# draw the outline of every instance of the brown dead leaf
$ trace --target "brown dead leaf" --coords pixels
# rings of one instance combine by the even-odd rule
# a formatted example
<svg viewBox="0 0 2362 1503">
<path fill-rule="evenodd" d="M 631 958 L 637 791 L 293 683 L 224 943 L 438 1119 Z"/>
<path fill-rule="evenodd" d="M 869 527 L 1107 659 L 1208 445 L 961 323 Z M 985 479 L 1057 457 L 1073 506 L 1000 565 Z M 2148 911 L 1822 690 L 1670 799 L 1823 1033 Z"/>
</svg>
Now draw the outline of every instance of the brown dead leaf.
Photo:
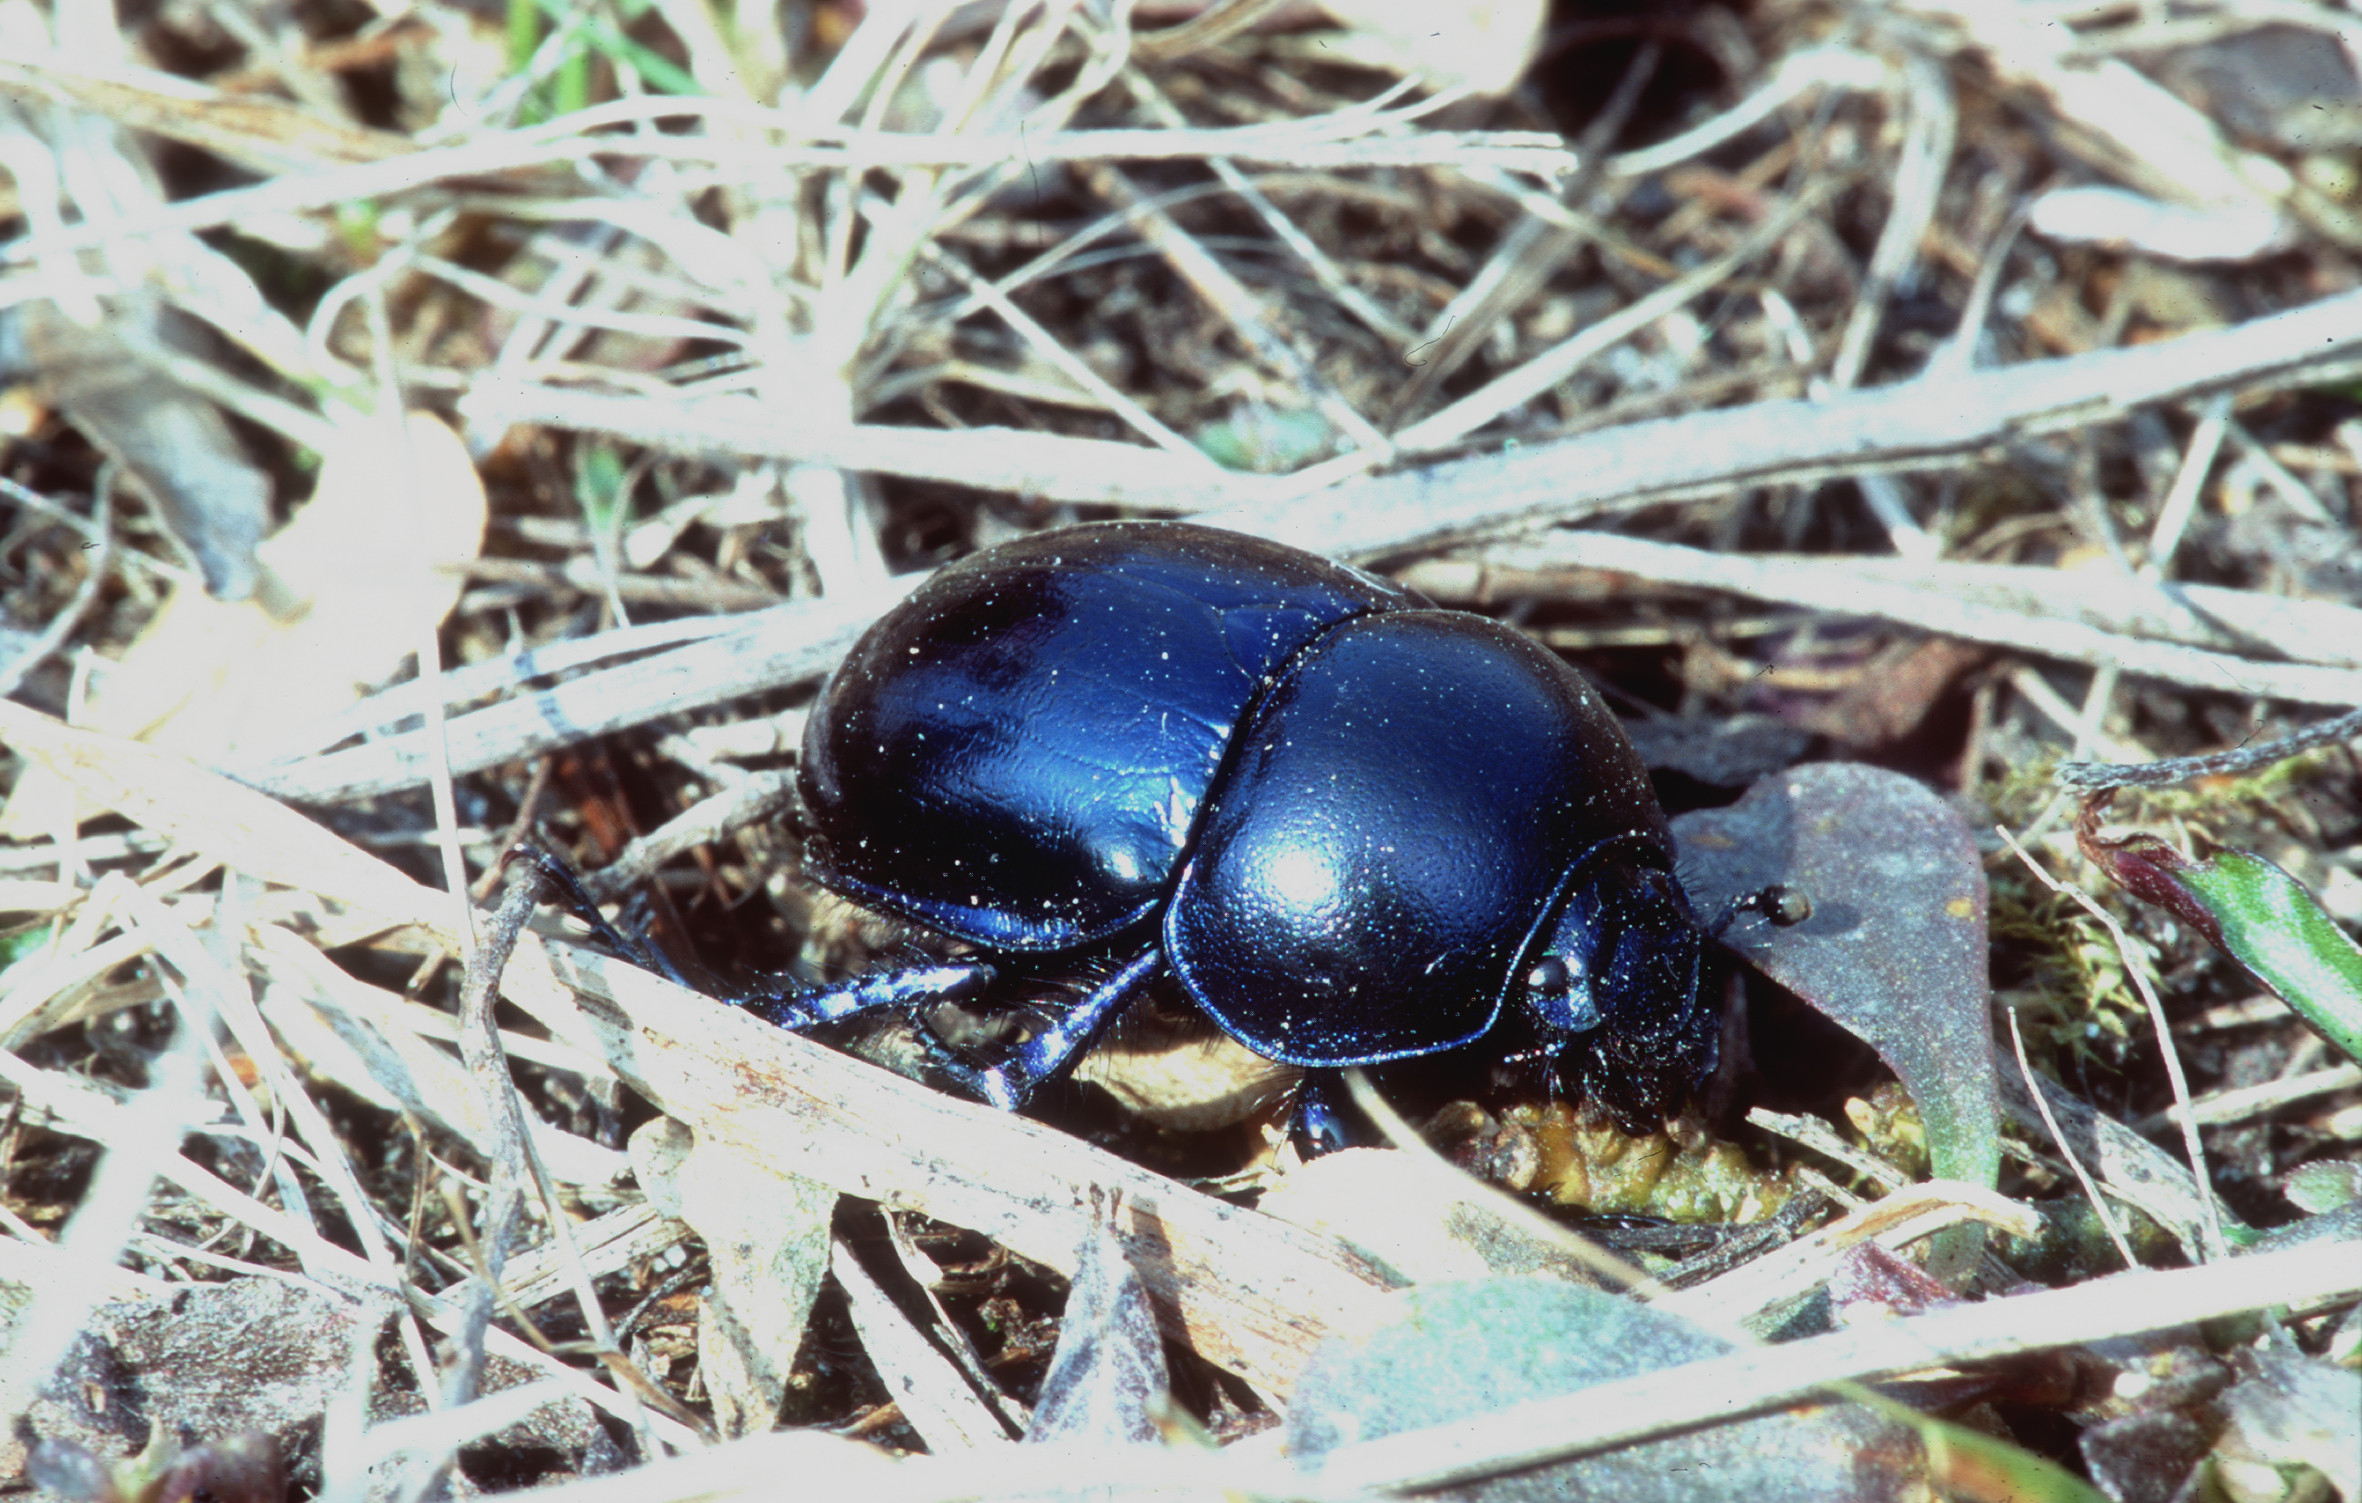
<svg viewBox="0 0 2362 1503">
<path fill-rule="evenodd" d="M 1960 676 L 1980 665 L 1987 654 L 1977 647 L 1947 638 L 1933 638 L 1885 649 L 1850 688 L 1798 719 L 1800 724 L 1856 750 L 1892 746 L 1912 734 Z"/>
</svg>

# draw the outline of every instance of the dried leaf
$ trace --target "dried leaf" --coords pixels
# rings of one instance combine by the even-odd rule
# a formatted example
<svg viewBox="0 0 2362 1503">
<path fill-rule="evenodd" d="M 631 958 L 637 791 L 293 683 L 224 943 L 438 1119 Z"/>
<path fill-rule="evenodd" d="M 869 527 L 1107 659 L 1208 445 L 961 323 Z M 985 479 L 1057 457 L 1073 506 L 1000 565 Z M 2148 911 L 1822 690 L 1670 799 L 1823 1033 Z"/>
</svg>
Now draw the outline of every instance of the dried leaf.
<svg viewBox="0 0 2362 1503">
<path fill-rule="evenodd" d="M 1169 1384 L 1160 1331 L 1148 1292 L 1107 1225 L 1100 1221 L 1080 1246 L 1057 1342 L 1026 1436 L 1026 1442 L 1155 1443 L 1160 1437 L 1158 1418 L 1166 1406 Z"/>
<path fill-rule="evenodd" d="M 2362 146 L 2362 81 L 2350 50 L 2310 27 L 2274 24 L 2254 27 L 2173 51 L 2158 62 L 2158 79 L 2188 103 L 2242 135 L 2295 151 L 2338 151 Z"/>
<path fill-rule="evenodd" d="M 17 371 L 30 377 L 41 400 L 59 410 L 98 447 L 121 462 L 136 477 L 168 527 L 196 560 L 213 595 L 222 601 L 243 601 L 259 582 L 255 550 L 269 521 L 270 481 L 248 455 L 215 405 L 178 384 L 142 357 L 142 351 L 174 343 L 162 304 L 150 296 L 117 298 L 103 323 L 86 328 L 49 300 L 25 302 L 0 319 L 0 376 Z"/>
<path fill-rule="evenodd" d="M 1539 1232 L 1523 1208 L 1491 1188 L 1412 1154 L 1380 1149 L 1350 1149 L 1318 1157 L 1283 1177 L 1258 1203 L 1263 1213 L 1342 1240 L 1402 1283 L 1466 1280 L 1498 1274 L 1533 1274 L 1587 1283 L 1595 1281 L 1567 1249 L 1564 1240 Z"/>
<path fill-rule="evenodd" d="M 2305 1466 L 2321 1472 L 2346 1500 L 2362 1497 L 2362 1374 L 2294 1353 L 2269 1350 L 2255 1353 L 2256 1375 L 2225 1390 L 2219 1401 L 2230 1423 L 2220 1449 L 2230 1456 L 2279 1468 Z"/>
<path fill-rule="evenodd" d="M 2305 1164 L 2290 1172 L 2285 1183 L 2285 1192 L 2291 1202 L 2308 1213 L 2324 1213 L 2362 1200 L 2362 1165 L 2341 1160 L 2325 1159 Z"/>
<path fill-rule="evenodd" d="M 399 434 L 373 421 L 349 425 L 323 463 L 313 501 L 259 549 L 262 571 L 252 599 L 230 603 L 192 592 L 177 593 L 96 687 L 80 723 L 220 764 L 245 744 L 264 744 L 353 704 L 366 689 L 388 679 L 456 602 L 463 582 L 452 566 L 476 556 L 487 513 L 482 483 L 458 438 L 435 417 L 414 413 Z M 52 833 L 75 807 L 58 780 L 30 775 L 11 794 L 0 833 L 17 838 Z"/>
<path fill-rule="evenodd" d="M 632 1134 L 630 1149 L 635 1170 L 654 1204 L 691 1225 L 707 1246 L 715 1281 L 702 1310 L 699 1338 L 704 1380 L 713 1401 L 717 1426 L 725 1436 L 765 1433 L 775 1422 L 816 1295 L 829 1270 L 835 1191 L 696 1140 L 687 1126 L 660 1117 Z"/>
</svg>

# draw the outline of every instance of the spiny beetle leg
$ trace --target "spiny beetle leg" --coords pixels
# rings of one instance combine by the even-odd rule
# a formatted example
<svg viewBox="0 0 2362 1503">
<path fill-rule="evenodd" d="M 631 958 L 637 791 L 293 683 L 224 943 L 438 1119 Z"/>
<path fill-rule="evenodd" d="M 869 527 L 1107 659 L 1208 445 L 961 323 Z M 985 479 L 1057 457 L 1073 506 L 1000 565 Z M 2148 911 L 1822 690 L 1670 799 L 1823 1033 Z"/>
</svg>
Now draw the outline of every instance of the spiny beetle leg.
<svg viewBox="0 0 2362 1503">
<path fill-rule="evenodd" d="M 988 1103 L 1012 1111 L 1020 1109 L 1040 1084 L 1063 1070 L 1092 1043 L 1117 1014 L 1146 988 L 1162 967 L 1162 952 L 1150 947 L 1102 982 L 1046 1029 L 1026 1041 L 1009 1060 L 995 1066 L 977 1066 L 959 1060 L 937 1041 L 930 1048 L 941 1068 L 955 1083 Z"/>
</svg>

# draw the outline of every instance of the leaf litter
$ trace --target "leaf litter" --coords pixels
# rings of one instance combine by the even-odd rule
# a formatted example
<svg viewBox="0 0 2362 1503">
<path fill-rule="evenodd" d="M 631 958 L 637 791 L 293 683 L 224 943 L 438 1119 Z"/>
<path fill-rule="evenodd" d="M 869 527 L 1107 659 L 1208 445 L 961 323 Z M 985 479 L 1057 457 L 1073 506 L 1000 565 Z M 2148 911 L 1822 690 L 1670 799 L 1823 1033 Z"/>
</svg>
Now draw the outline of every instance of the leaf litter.
<svg viewBox="0 0 2362 1503">
<path fill-rule="evenodd" d="M 163 1307 L 161 1341 L 110 1358 L 108 1431 L 0 1440 L 0 1470 L 85 1498 L 157 1485 L 414 1496 L 450 1465 L 489 1492 L 631 1464 L 658 1497 L 807 1484 L 877 1496 L 1040 1496 L 1086 1486 L 1319 1496 L 1348 1472 L 1298 1466 L 1339 1414 L 1403 1442 L 1355 1486 L 1436 1475 L 1446 1415 L 1672 1374 L 1641 1413 L 1700 1426 L 1756 1335 L 1810 1378 L 1787 1425 L 1852 1413 L 1811 1384 L 1899 1372 L 1875 1321 L 1989 1388 L 2009 1339 L 2110 1366 L 2091 1395 L 1941 1400 L 1799 1448 L 1775 1484 L 1803 1496 L 2171 1495 L 2194 1477 L 2241 1499 L 2352 1482 L 2353 1279 L 2337 1273 L 2362 1096 L 2320 1039 L 2179 924 L 2125 907 L 2119 959 L 2074 965 L 1992 825 L 2081 882 L 2059 760 L 2147 761 L 2271 741 L 2362 702 L 2362 423 L 2351 23 L 2329 8 L 1720 7 L 1540 24 L 1512 7 L 1438 8 L 1431 37 L 1338 12 L 797 5 L 757 22 L 688 6 L 465 10 L 106 13 L 0 3 L 1 504 L 7 507 L 11 952 L 0 978 L 0 1280 L 12 1418 L 41 1371 Z M 1145 1034 L 1114 1098 L 1080 1087 L 1053 1131 L 953 1102 L 527 934 L 493 1016 L 453 1007 L 475 931 L 451 897 L 537 821 L 584 865 L 644 877 L 652 933 L 712 971 L 834 973 L 903 942 L 801 884 L 772 791 L 802 692 L 920 570 L 1016 533 L 1096 516 L 1190 514 L 1394 570 L 1445 602 L 1507 614 L 1609 685 L 1660 769 L 1702 911 L 1773 881 L 1804 891 L 1812 919 L 1733 925 L 1726 1068 L 1664 1148 L 1731 1167 L 1691 1201 L 1757 1230 L 1586 1225 L 1684 1288 L 1637 1305 L 1567 1230 L 1481 1184 L 1277 1161 L 1262 1117 L 1286 1082 L 1223 1076 L 1221 1124 L 1159 1082 Z M 2246 768 L 2129 815 L 2169 840 L 2254 851 L 2349 931 L 2362 917 L 2362 785 L 2349 732 L 2266 786 Z M 1395 1071 L 1382 1083 L 1457 1158 L 1518 1189 L 1613 1181 L 1658 1148 L 1594 1145 L 1566 1103 Z M 289 1297 L 323 1302 L 279 1366 L 316 1375 L 281 1411 L 185 1413 L 143 1385 L 179 1364 L 222 1369 L 194 1299 Z M 1735 1427 L 1650 1442 L 1606 1452 L 1467 1486 L 1632 1496 L 1635 1459 L 1769 1464 Z M 1141 1300 L 1161 1325 L 1170 1400 L 1127 1378 L 1084 1438 L 1004 1448 L 1053 1374 L 1149 1372 Z M 2201 1266 L 2124 1272 L 2113 1250 L 2051 1247 L 2087 1194 Z M 1965 1305 L 1861 1294 L 1860 1259 L 1932 1257 Z M 485 1307 L 484 1184 L 533 1186 Z M 1793 1018 L 1801 998 L 1894 1064 L 1908 1101 Z M 2192 1100 L 2111 992 L 2148 986 Z M 486 1351 L 482 1398 L 446 1402 L 449 1335 Z M 1390 1342 L 1410 1371 L 1461 1350 L 1450 1383 L 1381 1383 L 1367 1355 Z M 656 1144 L 688 1142 L 698 1191 L 661 1206 Z M 400 413 L 434 462 L 411 471 L 367 446 Z M 1995 1053 L 1986 967 L 2029 1048 Z M 2033 1268 L 2085 1298 L 2067 1322 L 2022 1283 Z M 256 495 L 287 521 L 257 548 Z"/>
</svg>

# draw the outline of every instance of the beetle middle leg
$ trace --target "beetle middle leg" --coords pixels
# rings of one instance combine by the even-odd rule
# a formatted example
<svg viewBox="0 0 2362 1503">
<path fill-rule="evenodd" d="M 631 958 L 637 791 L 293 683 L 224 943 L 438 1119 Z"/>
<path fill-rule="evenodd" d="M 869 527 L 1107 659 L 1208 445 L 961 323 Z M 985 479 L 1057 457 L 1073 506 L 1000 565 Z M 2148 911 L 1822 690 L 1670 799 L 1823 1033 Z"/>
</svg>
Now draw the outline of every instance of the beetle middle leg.
<svg viewBox="0 0 2362 1503">
<path fill-rule="evenodd" d="M 1163 969 L 1162 950 L 1153 946 L 1128 961 L 1120 970 L 1101 982 L 1056 1021 L 1026 1041 L 1009 1059 L 997 1065 L 977 1066 L 952 1056 L 937 1042 L 933 1047 L 939 1066 L 956 1083 L 988 1103 L 1012 1111 L 1022 1108 L 1037 1086 L 1063 1070 L 1090 1045 L 1123 1008 L 1140 995 Z M 922 1034 L 932 1041 L 933 1033 L 922 1026 Z"/>
</svg>

